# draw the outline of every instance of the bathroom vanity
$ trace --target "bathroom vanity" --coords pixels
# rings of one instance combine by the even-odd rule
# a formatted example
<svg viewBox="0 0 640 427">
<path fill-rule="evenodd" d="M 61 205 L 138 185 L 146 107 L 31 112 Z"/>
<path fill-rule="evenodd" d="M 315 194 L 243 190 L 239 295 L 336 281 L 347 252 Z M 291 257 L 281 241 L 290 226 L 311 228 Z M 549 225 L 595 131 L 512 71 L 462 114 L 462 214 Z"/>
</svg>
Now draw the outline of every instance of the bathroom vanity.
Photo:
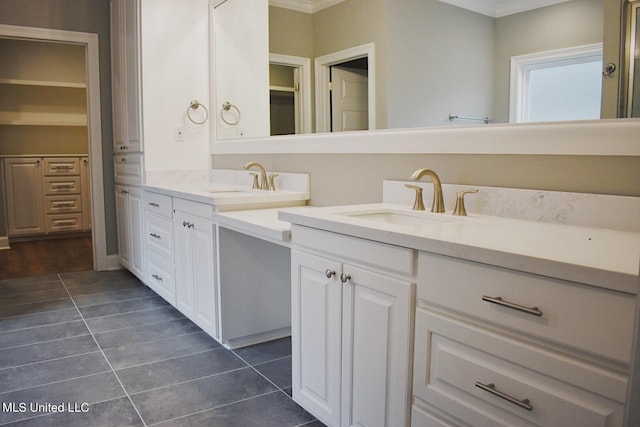
<svg viewBox="0 0 640 427">
<path fill-rule="evenodd" d="M 277 220 L 277 206 L 292 206 L 304 204 L 309 197 L 307 176 L 302 174 L 280 174 L 282 187 L 274 191 L 252 190 L 249 173 L 244 171 L 226 171 L 214 170 L 207 179 L 188 182 L 165 181 L 143 185 L 143 230 L 146 259 L 144 283 L 227 348 L 235 348 L 290 335 L 289 224 Z"/>
<path fill-rule="evenodd" d="M 482 426 L 547 425 L 622 426 L 632 354 L 640 253 L 640 232 L 538 222 L 473 214 L 467 217 L 411 211 L 411 204 L 376 204 L 316 208 L 308 207 L 281 210 L 279 217 L 292 224 L 292 319 L 293 399 L 330 426 L 435 426 L 467 425 Z"/>
</svg>

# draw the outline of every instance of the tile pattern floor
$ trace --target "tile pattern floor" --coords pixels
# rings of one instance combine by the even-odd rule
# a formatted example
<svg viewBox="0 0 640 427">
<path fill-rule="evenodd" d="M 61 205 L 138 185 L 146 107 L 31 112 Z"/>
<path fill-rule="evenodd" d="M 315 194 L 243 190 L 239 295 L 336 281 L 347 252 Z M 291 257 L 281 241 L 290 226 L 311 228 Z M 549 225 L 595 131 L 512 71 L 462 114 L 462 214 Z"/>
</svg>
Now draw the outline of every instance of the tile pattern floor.
<svg viewBox="0 0 640 427">
<path fill-rule="evenodd" d="M 229 352 L 126 271 L 98 272 L 89 271 L 0 281 L 0 425 L 31 426 L 198 426 L 279 427 L 296 426 L 317 427 L 323 425 L 291 400 L 291 342 L 287 338 Z M 54 413 L 61 403 L 63 411 Z"/>
</svg>

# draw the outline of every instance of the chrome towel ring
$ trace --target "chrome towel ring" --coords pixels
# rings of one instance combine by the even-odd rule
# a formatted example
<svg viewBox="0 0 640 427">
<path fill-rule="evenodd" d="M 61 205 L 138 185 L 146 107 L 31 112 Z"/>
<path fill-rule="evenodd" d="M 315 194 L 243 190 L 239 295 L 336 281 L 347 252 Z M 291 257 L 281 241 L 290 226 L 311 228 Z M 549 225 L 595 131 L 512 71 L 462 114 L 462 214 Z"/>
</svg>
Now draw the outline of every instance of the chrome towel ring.
<svg viewBox="0 0 640 427">
<path fill-rule="evenodd" d="M 220 116 L 223 122 L 231 126 L 237 125 L 240 121 L 241 117 L 241 115 L 240 111 L 237 106 L 234 105 L 227 101 L 225 101 L 222 106 L 222 110 L 220 112 Z M 225 119 L 225 112 L 229 112 L 232 109 L 234 109 L 236 113 L 237 117 L 235 121 Z"/>
<path fill-rule="evenodd" d="M 197 100 L 192 100 L 188 108 L 187 109 L 187 116 L 190 121 L 195 124 L 199 125 L 203 124 L 207 121 L 209 117 L 209 113 L 206 107 Z M 192 110 L 196 110 L 201 107 L 204 111 L 205 115 L 204 118 L 200 121 L 196 120 L 191 116 Z"/>
</svg>

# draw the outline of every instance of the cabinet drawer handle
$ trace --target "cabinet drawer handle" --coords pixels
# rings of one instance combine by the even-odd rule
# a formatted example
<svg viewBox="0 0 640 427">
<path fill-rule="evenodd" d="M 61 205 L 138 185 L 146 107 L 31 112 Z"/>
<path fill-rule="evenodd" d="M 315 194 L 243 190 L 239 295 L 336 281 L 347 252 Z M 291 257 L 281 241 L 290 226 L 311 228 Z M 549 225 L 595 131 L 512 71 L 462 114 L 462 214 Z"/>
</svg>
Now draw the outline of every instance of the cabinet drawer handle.
<svg viewBox="0 0 640 427">
<path fill-rule="evenodd" d="M 57 220 L 55 221 L 54 222 L 55 226 L 63 227 L 67 227 L 75 225 L 75 220 Z"/>
<path fill-rule="evenodd" d="M 345 273 L 341 273 L 340 278 L 340 279 L 342 283 L 346 283 L 347 281 L 351 280 L 351 276 Z"/>
<path fill-rule="evenodd" d="M 480 382 L 476 382 L 475 386 L 487 392 L 503 399 L 521 408 L 531 411 L 533 410 L 533 406 L 530 403 L 529 399 L 520 400 L 500 391 L 495 388 L 495 384 L 492 383 L 488 384 L 484 384 Z"/>
<path fill-rule="evenodd" d="M 152 277 L 158 281 L 163 281 L 162 277 L 158 276 L 160 275 L 153 274 Z"/>
<path fill-rule="evenodd" d="M 336 275 L 336 273 L 335 271 L 330 269 L 326 269 L 325 272 L 326 277 L 329 278 L 330 278 Z"/>
<path fill-rule="evenodd" d="M 481 300 L 516 310 L 539 317 L 543 314 L 541 310 L 537 307 L 528 307 L 504 300 L 500 296 L 496 297 L 492 297 L 483 295 Z"/>
<path fill-rule="evenodd" d="M 148 204 L 153 207 L 159 207 L 160 205 L 158 203 L 150 202 Z"/>
<path fill-rule="evenodd" d="M 157 239 L 161 239 L 161 236 L 155 233 L 150 233 L 150 236 L 155 238 Z"/>
<path fill-rule="evenodd" d="M 192 223 L 188 223 L 190 222 L 183 221 L 183 227 L 194 228 L 194 224 Z"/>
</svg>

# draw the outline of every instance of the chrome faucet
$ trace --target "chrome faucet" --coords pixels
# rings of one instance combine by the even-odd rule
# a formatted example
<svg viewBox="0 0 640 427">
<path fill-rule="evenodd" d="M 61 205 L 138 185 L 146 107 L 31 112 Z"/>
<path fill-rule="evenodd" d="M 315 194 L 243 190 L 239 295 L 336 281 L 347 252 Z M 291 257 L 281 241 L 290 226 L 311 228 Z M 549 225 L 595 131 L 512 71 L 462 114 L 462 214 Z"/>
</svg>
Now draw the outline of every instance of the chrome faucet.
<svg viewBox="0 0 640 427">
<path fill-rule="evenodd" d="M 260 174 L 260 186 L 259 184 L 260 189 L 264 190 L 268 190 L 269 188 L 269 183 L 267 177 L 266 172 L 264 168 L 260 163 L 256 162 L 248 162 L 250 163 L 246 163 L 243 167 L 244 169 L 249 170 L 254 167 L 255 167 L 259 170 Z"/>
<path fill-rule="evenodd" d="M 412 174 L 411 178 L 415 181 L 419 181 L 422 177 L 426 175 L 430 177 L 433 183 L 434 192 L 433 193 L 433 199 L 431 208 L 431 212 L 441 213 L 445 212 L 443 195 L 442 190 L 441 182 L 437 174 L 433 170 L 427 169 L 418 169 Z"/>
</svg>

